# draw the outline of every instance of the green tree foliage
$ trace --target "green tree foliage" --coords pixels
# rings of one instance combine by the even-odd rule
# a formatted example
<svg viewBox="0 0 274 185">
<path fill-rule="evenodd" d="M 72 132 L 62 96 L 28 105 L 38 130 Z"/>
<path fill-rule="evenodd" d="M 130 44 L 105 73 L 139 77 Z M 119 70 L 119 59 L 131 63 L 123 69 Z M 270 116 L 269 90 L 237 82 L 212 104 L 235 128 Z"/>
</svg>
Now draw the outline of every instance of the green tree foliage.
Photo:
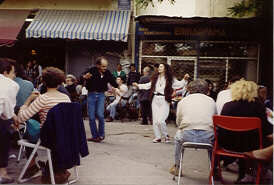
<svg viewBox="0 0 274 185">
<path fill-rule="evenodd" d="M 263 9 L 265 0 L 242 0 L 241 2 L 237 3 L 232 7 L 229 8 L 229 14 L 233 16 L 243 17 L 251 14 L 255 14 L 255 16 L 262 16 L 263 12 Z"/>
<path fill-rule="evenodd" d="M 148 7 L 150 4 L 153 8 L 154 7 L 154 3 L 153 0 L 136 0 L 136 5 L 138 8 L 142 8 L 144 9 Z M 168 1 L 172 4 L 176 3 L 175 2 L 175 0 L 155 0 L 161 3 L 164 1 Z"/>
</svg>

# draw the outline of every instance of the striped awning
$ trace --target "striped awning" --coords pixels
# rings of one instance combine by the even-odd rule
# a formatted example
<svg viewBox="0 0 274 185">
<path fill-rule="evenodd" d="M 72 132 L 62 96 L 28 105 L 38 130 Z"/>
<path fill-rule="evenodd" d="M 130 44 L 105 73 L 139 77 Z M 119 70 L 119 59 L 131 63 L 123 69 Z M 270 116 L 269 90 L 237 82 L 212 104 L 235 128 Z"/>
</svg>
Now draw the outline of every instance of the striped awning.
<svg viewBox="0 0 274 185">
<path fill-rule="evenodd" d="M 117 11 L 113 10 L 105 11 L 97 11 L 75 10 L 39 10 L 39 11 L 32 22 L 26 30 L 26 38 L 57 38 L 66 39 L 107 40 L 121 41 L 126 42 L 128 37 L 128 33 L 130 17 L 130 11 Z"/>
</svg>

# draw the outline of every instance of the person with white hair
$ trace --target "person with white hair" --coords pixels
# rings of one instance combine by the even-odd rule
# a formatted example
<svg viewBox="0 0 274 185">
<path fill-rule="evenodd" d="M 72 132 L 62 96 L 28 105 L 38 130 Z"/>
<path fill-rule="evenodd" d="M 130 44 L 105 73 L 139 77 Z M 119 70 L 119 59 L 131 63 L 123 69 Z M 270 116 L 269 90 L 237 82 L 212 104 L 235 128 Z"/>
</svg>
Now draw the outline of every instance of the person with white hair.
<svg viewBox="0 0 274 185">
<path fill-rule="evenodd" d="M 148 123 L 147 117 L 148 119 L 149 117 L 149 121 L 152 121 L 152 119 L 151 102 L 149 96 L 150 91 L 148 90 L 139 90 L 138 93 L 138 98 L 140 102 L 141 113 L 142 119 L 142 125 L 147 125 Z M 143 76 L 140 78 L 139 83 L 140 84 L 142 84 L 150 82 L 151 74 L 151 69 L 149 66 L 145 66 L 143 70 Z"/>
<path fill-rule="evenodd" d="M 179 172 L 180 156 L 184 142 L 193 142 L 206 143 L 213 144 L 214 137 L 213 126 L 213 121 L 212 117 L 216 112 L 216 105 L 214 100 L 210 97 L 206 95 L 208 92 L 208 83 L 205 80 L 199 79 L 191 82 L 186 86 L 190 94 L 181 100 L 178 104 L 177 108 L 176 123 L 179 129 L 176 133 L 175 138 L 175 165 L 170 169 L 170 173 L 177 176 Z"/>
<path fill-rule="evenodd" d="M 74 75 L 70 74 L 69 73 L 66 77 L 65 82 L 66 82 L 65 87 L 69 93 L 71 97 L 72 102 L 76 102 L 77 101 L 79 96 L 78 95 L 77 91 L 76 90 L 77 83 L 77 79 Z"/>
</svg>

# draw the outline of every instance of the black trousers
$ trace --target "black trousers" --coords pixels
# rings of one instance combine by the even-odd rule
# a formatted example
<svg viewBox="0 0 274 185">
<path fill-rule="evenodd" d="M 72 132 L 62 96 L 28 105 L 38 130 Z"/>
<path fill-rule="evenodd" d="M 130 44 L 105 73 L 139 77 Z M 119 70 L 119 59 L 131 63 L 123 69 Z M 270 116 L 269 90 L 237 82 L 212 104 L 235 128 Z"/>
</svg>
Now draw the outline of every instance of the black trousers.
<svg viewBox="0 0 274 185">
<path fill-rule="evenodd" d="M 150 122 L 152 120 L 152 116 L 151 103 L 149 100 L 144 100 L 146 101 L 140 101 L 141 109 L 142 123 L 144 124 L 148 124 L 148 122 L 147 118 L 149 118 Z"/>
<path fill-rule="evenodd" d="M 9 154 L 10 144 L 11 137 L 10 128 L 11 130 L 10 123 L 11 125 L 10 121 L 6 120 L 4 120 L 0 119 L 0 168 L 6 168 L 8 165 Z"/>
</svg>

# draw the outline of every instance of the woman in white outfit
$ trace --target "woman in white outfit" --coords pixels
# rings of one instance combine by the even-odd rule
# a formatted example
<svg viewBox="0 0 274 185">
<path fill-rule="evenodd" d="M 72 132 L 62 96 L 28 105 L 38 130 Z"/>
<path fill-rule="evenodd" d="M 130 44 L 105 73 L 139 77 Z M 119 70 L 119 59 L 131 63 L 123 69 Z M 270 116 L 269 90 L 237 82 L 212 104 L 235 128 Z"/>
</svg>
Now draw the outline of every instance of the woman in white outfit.
<svg viewBox="0 0 274 185">
<path fill-rule="evenodd" d="M 151 81 L 151 82 L 144 84 L 140 84 L 134 83 L 132 84 L 140 89 L 150 89 L 150 95 L 152 99 L 152 111 L 153 127 L 155 138 L 153 141 L 155 143 L 161 142 L 161 133 L 164 137 L 166 142 L 170 142 L 169 137 L 167 129 L 166 122 L 165 122 L 169 114 L 171 99 L 172 99 L 172 95 L 175 89 L 183 88 L 183 87 L 187 85 L 187 80 L 189 77 L 188 73 L 185 75 L 183 80 L 179 81 L 175 78 L 173 76 L 170 66 L 167 64 L 160 64 L 158 68 L 158 71 L 152 76 Z"/>
</svg>

